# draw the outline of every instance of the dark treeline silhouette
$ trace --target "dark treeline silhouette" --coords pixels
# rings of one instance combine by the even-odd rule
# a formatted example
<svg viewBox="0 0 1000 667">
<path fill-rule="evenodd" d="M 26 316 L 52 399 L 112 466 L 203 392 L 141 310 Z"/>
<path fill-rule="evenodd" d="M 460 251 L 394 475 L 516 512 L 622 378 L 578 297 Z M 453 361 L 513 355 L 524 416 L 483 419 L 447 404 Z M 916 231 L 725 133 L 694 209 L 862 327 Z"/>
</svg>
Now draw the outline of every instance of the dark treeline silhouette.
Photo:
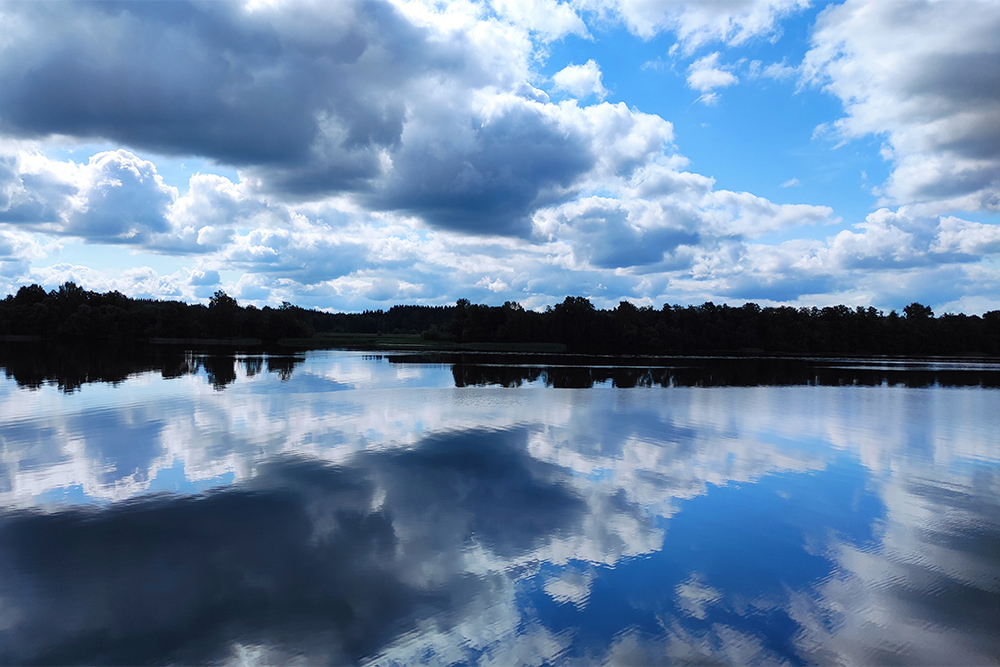
<svg viewBox="0 0 1000 667">
<path fill-rule="evenodd" d="M 1000 388 L 1000 368 L 978 367 L 974 364 L 921 364 L 897 367 L 846 363 L 838 366 L 817 361 L 781 358 L 702 358 L 690 360 L 690 365 L 665 367 L 549 366 L 510 366 L 457 363 L 453 364 L 453 375 L 457 387 L 497 385 L 507 387 L 517 387 L 529 382 L 541 382 L 547 386 L 558 388 L 589 388 L 602 383 L 623 388 L 660 386 L 664 387 L 783 386 L 811 385 L 816 386 L 867 386 L 896 385 L 914 388 L 934 386 Z"/>
<path fill-rule="evenodd" d="M 312 335 L 305 322 L 289 306 L 280 309 L 240 307 L 233 298 L 220 291 L 212 298 L 209 306 L 187 304 L 180 302 L 129 298 L 115 291 L 102 294 L 85 290 L 70 281 L 49 292 L 37 285 L 21 287 L 16 294 L 0 301 L 0 336 L 38 336 L 46 339 L 100 341 L 114 344 L 153 338 L 257 338 L 263 340 L 276 340 L 283 337 Z"/>
<path fill-rule="evenodd" d="M 486 386 L 518 387 L 535 381 L 554 388 L 588 388 L 602 384 L 622 387 L 823 386 L 878 386 L 883 384 L 916 387 L 934 386 L 1000 388 L 1000 365 L 992 362 L 868 360 L 861 361 L 815 358 L 761 357 L 672 357 L 651 367 L 649 358 L 574 355 L 481 353 L 477 352 L 413 352 L 378 355 L 391 363 L 451 365 L 455 387 Z M 50 384 L 69 394 L 89 383 L 119 383 L 140 374 L 159 373 L 164 379 L 200 374 L 219 392 L 234 384 L 241 376 L 250 378 L 263 373 L 274 374 L 283 382 L 292 379 L 295 367 L 306 359 L 300 355 L 220 352 L 218 348 L 196 352 L 175 347 L 151 345 L 127 345 L 114 349 L 94 345 L 42 342 L 8 344 L 0 343 L 0 369 L 20 387 L 35 389 Z"/>
<path fill-rule="evenodd" d="M 245 354 L 238 355 L 215 352 L 200 352 L 184 351 L 169 347 L 146 345 L 123 345 L 112 348 L 85 344 L 39 343 L 0 344 L 0 368 L 21 387 L 36 389 L 46 385 L 54 385 L 66 393 L 71 393 L 87 383 L 104 383 L 117 384 L 139 374 L 158 372 L 166 379 L 204 372 L 209 383 L 218 390 L 222 390 L 237 379 L 237 366 L 242 366 L 247 377 L 263 372 L 274 373 L 283 381 L 290 380 L 295 365 L 305 360 L 302 356 Z"/>
<path fill-rule="evenodd" d="M 612 310 L 597 310 L 587 298 L 567 297 L 563 302 L 543 312 L 529 312 L 510 302 L 500 307 L 475 306 L 460 300 L 448 330 L 427 333 L 460 342 L 515 342 L 524 341 L 564 343 L 573 352 L 596 353 L 609 352 L 629 354 L 756 353 L 840 355 L 911 355 L 1000 354 L 1000 311 L 990 311 L 983 316 L 947 315 L 936 318 L 930 308 L 914 302 L 900 315 L 893 311 L 886 315 L 872 308 L 838 306 L 822 308 L 761 307 L 752 303 L 736 308 L 709 302 L 698 306 L 637 307 L 625 300 Z"/>
<path fill-rule="evenodd" d="M 37 285 L 23 287 L 0 302 L 0 336 L 37 336 L 45 339 L 98 341 L 111 344 L 155 338 L 191 339 L 236 338 L 272 341 L 326 334 L 421 334 L 426 344 L 455 345 L 484 343 L 565 345 L 568 352 L 585 353 L 664 355 L 706 353 L 767 353 L 821 355 L 1000 355 L 1000 310 L 976 316 L 946 314 L 937 318 L 929 307 L 913 302 L 901 314 L 860 307 L 837 306 L 822 308 L 761 307 L 752 303 L 737 307 L 707 303 L 697 306 L 638 307 L 624 300 L 615 309 L 599 310 L 585 297 L 570 297 L 543 312 L 528 311 L 512 301 L 500 306 L 477 305 L 461 298 L 454 306 L 402 306 L 360 313 L 330 313 L 284 304 L 279 308 L 240 307 L 236 300 L 219 290 L 207 306 L 127 297 L 117 292 L 94 293 L 69 282 L 49 292 Z"/>
<path fill-rule="evenodd" d="M 255 339 L 272 342 L 285 338 L 308 338 L 317 333 L 357 333 L 368 334 L 400 332 L 418 334 L 434 326 L 442 327 L 452 320 L 454 307 L 396 306 L 387 311 L 366 311 L 362 313 L 329 313 L 301 308 L 285 302 L 280 308 L 242 306 L 223 291 L 216 292 L 208 306 L 180 302 L 130 298 L 116 291 L 101 293 L 86 290 L 68 281 L 56 290 L 47 291 L 39 285 L 24 286 L 0 302 L 0 336 L 34 336 L 46 339 L 73 341 L 79 340 L 108 342 L 143 341 L 153 338 L 176 339 Z"/>
</svg>

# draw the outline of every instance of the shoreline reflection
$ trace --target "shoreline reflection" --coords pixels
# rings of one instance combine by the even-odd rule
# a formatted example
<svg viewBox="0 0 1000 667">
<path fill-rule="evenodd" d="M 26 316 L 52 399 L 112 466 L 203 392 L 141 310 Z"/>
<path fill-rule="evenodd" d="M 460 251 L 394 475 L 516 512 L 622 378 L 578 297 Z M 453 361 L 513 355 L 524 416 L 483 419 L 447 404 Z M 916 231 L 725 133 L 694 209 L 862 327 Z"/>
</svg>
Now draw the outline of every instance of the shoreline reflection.
<svg viewBox="0 0 1000 667">
<path fill-rule="evenodd" d="M 193 354 L 180 374 L 166 357 L 112 382 L 125 365 L 72 374 L 100 384 L 57 382 L 56 362 L 21 377 L 44 378 L 37 390 L 8 372 L 0 387 L 0 664 L 278 663 L 341 664 L 830 664 L 991 664 L 1000 656 L 1000 639 L 990 619 L 1000 616 L 1000 422 L 990 364 L 867 362 L 868 367 L 801 359 L 787 365 L 753 360 L 742 366 L 706 359 L 678 360 L 673 367 L 494 366 L 489 364 L 397 363 L 392 356 L 329 352 L 292 357 Z"/>
<path fill-rule="evenodd" d="M 883 358 L 695 357 L 663 358 L 654 365 L 640 358 L 586 357 L 577 355 L 442 353 L 388 353 L 353 355 L 403 366 L 450 366 L 455 387 L 494 386 L 513 388 L 535 383 L 556 388 L 590 388 L 606 384 L 618 388 L 651 387 L 853 386 L 960 387 L 1000 388 L 1000 361 L 949 359 L 906 360 Z M 151 345 L 135 345 L 113 350 L 83 346 L 0 343 L 0 368 L 21 387 L 35 389 L 50 384 L 69 394 L 88 383 L 118 384 L 136 376 L 155 372 L 165 379 L 205 373 L 210 384 L 220 392 L 238 380 L 238 368 L 247 379 L 262 372 L 275 373 L 286 382 L 306 357 L 300 354 L 266 352 L 231 352 L 218 349 L 190 350 Z M 324 352 L 333 355 L 352 353 Z"/>
<path fill-rule="evenodd" d="M 283 354 L 237 353 L 216 350 L 194 351 L 162 346 L 142 345 L 124 346 L 111 350 L 104 347 L 23 343 L 13 344 L 0 344 L 0 368 L 22 388 L 37 389 L 51 384 L 66 393 L 72 393 L 87 384 L 100 383 L 116 385 L 140 375 L 158 373 L 165 379 L 196 375 L 204 371 L 214 388 L 222 390 L 237 380 L 236 367 L 241 366 L 247 378 L 265 370 L 270 373 L 277 373 L 283 381 L 289 379 L 296 365 L 304 361 L 304 356 Z"/>
</svg>

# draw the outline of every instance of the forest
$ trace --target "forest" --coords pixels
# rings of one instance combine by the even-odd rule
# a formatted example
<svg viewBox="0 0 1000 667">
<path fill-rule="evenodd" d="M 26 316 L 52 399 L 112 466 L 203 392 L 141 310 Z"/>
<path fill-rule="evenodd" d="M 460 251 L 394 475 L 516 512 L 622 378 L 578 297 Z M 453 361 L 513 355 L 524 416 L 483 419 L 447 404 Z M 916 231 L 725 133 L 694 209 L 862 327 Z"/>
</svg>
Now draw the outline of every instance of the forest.
<svg viewBox="0 0 1000 667">
<path fill-rule="evenodd" d="M 447 349 L 470 344 L 517 344 L 558 345 L 570 353 L 667 355 L 681 354 L 934 355 L 1000 355 L 1000 311 L 989 311 L 982 316 L 958 314 L 935 315 L 930 307 L 917 303 L 887 314 L 874 308 L 838 306 L 819 308 L 765 307 L 750 303 L 735 307 L 708 302 L 695 306 L 670 305 L 638 307 L 624 300 L 614 309 L 597 309 L 588 298 L 573 296 L 540 312 L 527 310 L 512 301 L 500 306 L 479 305 L 460 298 L 454 306 L 395 305 L 387 310 L 371 310 L 358 313 L 329 313 L 283 303 L 280 308 L 244 306 L 221 290 L 206 305 L 128 297 L 116 291 L 97 294 L 68 281 L 50 292 L 38 285 L 25 286 L 0 301 L 0 336 L 5 340 L 47 340 L 94 343 L 111 346 L 155 340 L 238 340 L 244 345 L 319 342 L 332 346 L 349 335 L 410 336 L 423 347 Z"/>
</svg>

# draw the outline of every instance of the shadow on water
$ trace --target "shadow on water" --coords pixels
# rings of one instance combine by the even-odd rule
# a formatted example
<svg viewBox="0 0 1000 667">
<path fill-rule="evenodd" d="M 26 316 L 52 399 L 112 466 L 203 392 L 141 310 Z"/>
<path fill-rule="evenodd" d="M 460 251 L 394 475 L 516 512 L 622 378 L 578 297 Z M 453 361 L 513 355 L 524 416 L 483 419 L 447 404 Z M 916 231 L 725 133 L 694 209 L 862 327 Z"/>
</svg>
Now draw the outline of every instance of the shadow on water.
<svg viewBox="0 0 1000 667">
<path fill-rule="evenodd" d="M 0 364 L 8 378 L 13 378 L 19 387 L 36 389 L 46 385 L 54 385 L 66 393 L 71 393 L 88 383 L 105 383 L 116 384 L 135 376 L 147 373 L 159 373 L 164 378 L 173 378 L 205 372 L 210 383 L 218 390 L 224 389 L 237 380 L 237 366 L 242 366 L 248 378 L 262 372 L 277 373 L 282 381 L 289 380 L 296 365 L 304 360 L 302 356 L 222 353 L 213 350 L 203 351 L 181 350 L 164 346 L 140 345 L 125 345 L 110 350 L 106 346 L 64 345 L 41 343 L 0 344 Z"/>
</svg>

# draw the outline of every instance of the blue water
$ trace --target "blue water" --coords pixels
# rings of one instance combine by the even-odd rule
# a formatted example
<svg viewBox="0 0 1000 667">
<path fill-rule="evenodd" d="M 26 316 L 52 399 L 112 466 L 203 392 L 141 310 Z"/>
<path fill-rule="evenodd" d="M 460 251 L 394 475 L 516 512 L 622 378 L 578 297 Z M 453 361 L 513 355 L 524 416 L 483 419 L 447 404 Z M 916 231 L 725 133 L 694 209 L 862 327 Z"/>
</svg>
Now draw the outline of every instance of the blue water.
<svg viewBox="0 0 1000 667">
<path fill-rule="evenodd" d="M 648 368 L 587 367 L 579 358 L 546 363 L 454 363 L 348 352 L 315 352 L 296 357 L 199 355 L 88 369 L 5 357 L 6 377 L 0 376 L 0 662 L 11 664 L 540 664 L 997 664 L 1000 656 L 1000 367 L 990 363 L 689 360 Z"/>
</svg>

